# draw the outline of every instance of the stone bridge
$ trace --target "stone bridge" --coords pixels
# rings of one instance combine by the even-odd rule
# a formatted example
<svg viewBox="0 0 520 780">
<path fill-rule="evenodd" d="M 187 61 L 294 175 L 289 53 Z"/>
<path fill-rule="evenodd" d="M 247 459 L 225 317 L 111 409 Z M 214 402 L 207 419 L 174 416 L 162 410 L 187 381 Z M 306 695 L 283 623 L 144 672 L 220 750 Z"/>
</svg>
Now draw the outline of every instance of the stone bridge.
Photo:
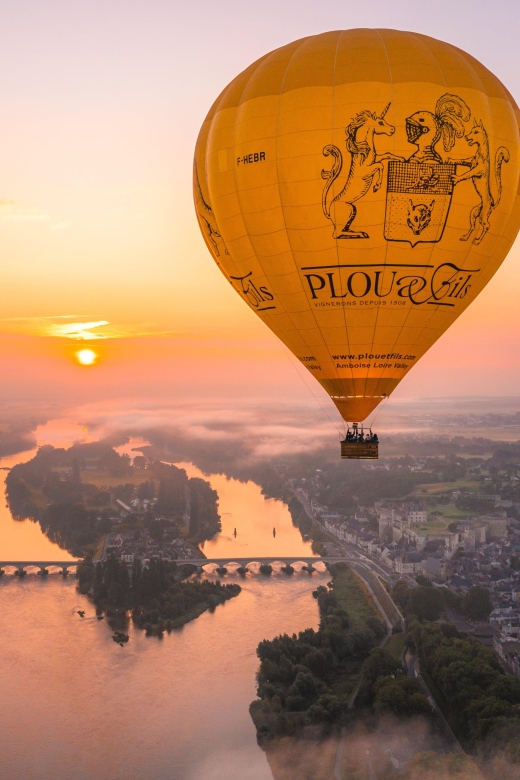
<svg viewBox="0 0 520 780">
<path fill-rule="evenodd" d="M 348 557 L 335 557 L 331 556 L 321 557 L 311 556 L 307 557 L 271 556 L 258 557 L 250 555 L 246 557 L 196 558 L 176 560 L 178 566 L 188 565 L 196 567 L 198 573 L 202 573 L 203 567 L 209 564 L 216 564 L 220 571 L 228 566 L 236 565 L 240 568 L 247 569 L 249 565 L 256 563 L 262 565 L 280 563 L 285 567 L 298 563 L 302 563 L 307 571 L 312 572 L 315 564 L 320 562 L 325 564 L 350 561 Z M 67 576 L 69 569 L 77 567 L 82 561 L 78 560 L 61 561 L 57 560 L 0 560 L 0 576 L 5 573 L 5 569 L 10 567 L 15 569 L 15 575 L 21 577 L 27 575 L 26 568 L 35 567 L 39 569 L 39 574 L 43 576 L 48 575 L 50 567 L 59 567 L 61 576 Z"/>
<path fill-rule="evenodd" d="M 32 561 L 0 560 L 0 575 L 5 573 L 5 568 L 10 567 L 15 567 L 15 576 L 25 576 L 27 567 L 35 567 L 39 568 L 39 574 L 43 576 L 49 574 L 48 567 L 58 567 L 61 569 L 60 573 L 63 577 L 68 575 L 69 568 L 75 567 L 83 561 L 79 560 L 62 561 L 52 560 L 36 560 Z"/>
<path fill-rule="evenodd" d="M 224 569 L 232 565 L 236 565 L 245 569 L 250 565 L 254 563 L 269 565 L 279 563 L 286 567 L 298 563 L 302 563 L 308 572 L 313 572 L 315 563 L 320 563 L 329 564 L 349 561 L 350 559 L 346 557 L 335 557 L 331 556 L 321 557 L 311 556 L 307 557 L 303 556 L 296 557 L 284 556 L 270 556 L 258 557 L 252 555 L 245 557 L 202 558 L 184 559 L 175 561 L 178 566 L 190 565 L 196 567 L 198 572 L 201 573 L 205 565 L 212 564 L 216 564 L 219 569 Z"/>
</svg>

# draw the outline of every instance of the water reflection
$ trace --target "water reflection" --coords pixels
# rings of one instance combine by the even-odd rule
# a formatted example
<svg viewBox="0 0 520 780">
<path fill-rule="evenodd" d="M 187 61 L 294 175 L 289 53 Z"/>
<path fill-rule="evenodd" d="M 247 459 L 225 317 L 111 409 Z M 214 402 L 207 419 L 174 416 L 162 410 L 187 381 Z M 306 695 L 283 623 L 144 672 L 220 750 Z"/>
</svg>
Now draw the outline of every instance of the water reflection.
<svg viewBox="0 0 520 780">
<path fill-rule="evenodd" d="M 14 521 L 6 504 L 5 497 L 4 501 L 0 500 L 0 559 L 19 560 L 36 560 L 41 559 L 70 560 L 74 559 L 68 552 L 63 550 L 56 544 L 50 541 L 42 532 L 39 525 L 31 520 Z M 30 459 L 35 455 L 36 449 L 12 456 L 0 458 L 0 467 L 7 468 Z M 5 481 L 8 471 L 0 470 L 0 489 L 3 495 L 5 489 Z"/>
<path fill-rule="evenodd" d="M 43 579 L 32 573 L 21 580 L 7 575 L 0 579 L 2 627 L 0 634 L 0 682 L 5 727 L 0 730 L 0 777 L 29 780 L 47 780 L 51 777 L 72 780 L 228 780 L 239 776 L 243 780 L 273 780 L 265 755 L 257 746 L 255 730 L 247 709 L 255 695 L 256 647 L 260 640 L 284 632 L 296 632 L 310 626 L 317 627 L 318 611 L 310 590 L 328 579 L 327 571 L 265 577 L 249 573 L 244 580 L 230 572 L 225 581 L 238 581 L 242 587 L 241 595 L 159 641 L 129 627 L 130 642 L 122 648 L 113 641 L 107 621 L 97 621 L 92 603 L 76 592 L 76 579 L 53 576 Z M 207 555 L 310 556 L 310 544 L 303 542 L 284 503 L 263 498 L 259 486 L 215 475 L 206 477 L 219 492 L 223 531 L 204 546 Z M 38 524 L 29 521 L 15 522 L 3 505 L 0 511 L 0 548 L 2 558 L 71 558 L 43 535 Z M 56 446 L 71 446 L 59 425 L 48 428 L 43 440 Z M 31 458 L 33 451 L 0 462 L 7 466 Z M 183 464 L 191 476 L 205 476 L 190 464 Z M 85 610 L 85 619 L 78 617 L 77 610 Z M 237 539 L 231 535 L 237 526 Z"/>
<path fill-rule="evenodd" d="M 162 640 L 146 638 L 129 627 L 130 641 L 123 649 L 113 642 L 107 624 L 97 621 L 92 605 L 75 591 L 75 581 L 51 577 L 44 582 L 32 575 L 21 581 L 5 576 L 0 582 L 3 627 L 0 636 L 0 685 L 3 711 L 9 716 L 0 732 L 0 776 L 38 780 L 54 777 L 72 780 L 150 780 L 198 780 L 240 778 L 255 780 L 270 780 L 271 774 L 265 756 L 256 744 L 255 731 L 247 709 L 255 694 L 256 646 L 260 640 L 284 631 L 297 631 L 317 623 L 316 601 L 310 596 L 310 585 L 326 579 L 325 573 L 272 579 L 252 577 L 240 581 L 242 594 Z M 82 621 L 76 613 L 79 609 L 87 611 Z"/>
<path fill-rule="evenodd" d="M 255 556 L 312 556 L 311 543 L 303 541 L 300 532 L 293 524 L 287 505 L 279 500 L 267 499 L 262 495 L 260 486 L 252 482 L 243 483 L 219 474 L 206 475 L 190 463 L 177 463 L 176 465 L 185 469 L 190 477 L 200 477 L 208 480 L 219 495 L 219 512 L 221 516 L 222 531 L 212 539 L 203 543 L 201 547 L 207 557 L 225 557 L 229 555 L 238 557 Z M 236 527 L 237 533 L 236 539 L 233 533 Z M 273 536 L 273 528 L 276 528 L 276 536 Z"/>
</svg>

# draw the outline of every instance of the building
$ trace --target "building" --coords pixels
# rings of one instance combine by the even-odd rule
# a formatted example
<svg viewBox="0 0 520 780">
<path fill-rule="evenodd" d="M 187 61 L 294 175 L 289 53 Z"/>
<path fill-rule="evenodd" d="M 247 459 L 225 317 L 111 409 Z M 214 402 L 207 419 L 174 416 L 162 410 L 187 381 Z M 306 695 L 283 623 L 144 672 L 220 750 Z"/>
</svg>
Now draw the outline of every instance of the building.
<svg viewBox="0 0 520 780">
<path fill-rule="evenodd" d="M 493 648 L 510 673 L 520 677 L 520 640 L 509 637 L 502 633 L 496 633 L 493 639 Z"/>
<path fill-rule="evenodd" d="M 507 535 L 507 516 L 489 515 L 486 519 L 486 523 L 488 531 L 489 540 L 499 540 L 505 538 Z"/>
<path fill-rule="evenodd" d="M 428 557 L 423 563 L 423 567 L 422 569 L 424 576 L 430 580 L 434 580 L 440 582 L 445 582 L 447 578 L 447 561 L 444 559 L 439 559 L 432 557 Z"/>
<path fill-rule="evenodd" d="M 402 574 L 415 575 L 423 572 L 423 555 L 418 552 L 408 552 L 396 557 L 394 561 L 394 568 L 397 573 Z"/>
<path fill-rule="evenodd" d="M 406 515 L 406 519 L 409 525 L 418 525 L 427 523 L 428 518 L 426 510 L 415 510 L 409 511 Z"/>
</svg>

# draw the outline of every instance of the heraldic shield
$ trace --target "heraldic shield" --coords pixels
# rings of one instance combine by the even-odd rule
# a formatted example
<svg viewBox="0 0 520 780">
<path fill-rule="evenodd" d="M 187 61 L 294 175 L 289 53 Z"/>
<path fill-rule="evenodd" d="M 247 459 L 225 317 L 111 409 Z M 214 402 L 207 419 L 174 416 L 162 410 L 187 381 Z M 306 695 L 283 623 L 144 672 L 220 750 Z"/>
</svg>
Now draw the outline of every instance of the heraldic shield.
<svg viewBox="0 0 520 780">
<path fill-rule="evenodd" d="M 420 242 L 429 243 L 438 242 L 442 237 L 450 207 L 454 185 L 453 180 L 456 170 L 456 164 L 446 163 L 390 160 L 388 164 L 388 180 L 384 235 L 387 240 L 408 242 L 413 246 Z"/>
</svg>

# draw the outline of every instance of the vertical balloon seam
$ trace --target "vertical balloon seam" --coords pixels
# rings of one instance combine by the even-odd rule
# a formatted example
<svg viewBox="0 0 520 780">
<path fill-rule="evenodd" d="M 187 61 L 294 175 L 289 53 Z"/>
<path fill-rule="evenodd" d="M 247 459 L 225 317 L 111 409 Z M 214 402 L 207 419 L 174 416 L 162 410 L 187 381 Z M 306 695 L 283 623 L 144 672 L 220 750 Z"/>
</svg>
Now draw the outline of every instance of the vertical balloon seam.
<svg viewBox="0 0 520 780">
<path fill-rule="evenodd" d="M 464 63 L 470 67 L 472 72 L 480 82 L 481 88 L 481 92 L 487 105 L 490 117 L 492 118 L 493 114 L 485 86 L 475 68 L 465 60 Z M 465 307 L 463 307 L 455 319 L 450 324 L 447 329 L 441 331 L 437 337 L 428 348 L 429 349 L 446 334 L 449 329 L 460 317 L 468 307 L 472 301 L 468 301 Z M 437 59 L 428 42 L 430 40 L 429 36 L 419 36 L 424 40 L 424 45 L 428 50 L 437 63 L 443 79 L 446 90 L 447 88 L 446 82 L 443 71 L 437 60 Z M 471 257 L 474 252 L 473 245 L 468 242 L 464 265 L 466 266 Z M 435 316 L 440 313 L 440 306 L 435 306 L 433 312 L 428 322 L 438 318 Z M 419 334 L 417 335 L 416 341 L 413 346 L 415 346 L 422 335 L 428 328 L 428 323 L 425 323 Z M 450 55 L 461 58 L 457 48 L 450 45 Z M 493 137 L 494 135 L 494 125 L 493 127 Z M 432 246 L 432 253 L 434 248 Z M 410 369 L 405 373 L 408 373 Z"/>
<path fill-rule="evenodd" d="M 334 139 L 335 119 L 335 98 L 337 57 L 344 31 L 342 30 L 339 35 L 336 47 L 334 60 L 331 107 L 331 145 Z M 346 307 L 343 307 L 343 315 L 345 332 L 345 336 L 347 347 L 347 353 L 351 353 L 350 341 L 347 324 Z M 329 358 L 329 362 L 333 365 L 338 381 L 339 379 L 343 390 L 343 383 L 331 354 L 331 349 L 327 346 L 327 350 Z M 336 239 L 335 246 L 338 268 L 339 269 L 340 264 L 339 247 Z M 354 368 L 350 369 L 351 374 L 352 386 L 354 386 Z M 333 182 L 333 188 L 332 197 L 335 198 L 334 190 L 337 182 Z M 340 291 L 343 292 L 343 286 Z M 338 277 L 341 281 L 341 276 Z"/>
<path fill-rule="evenodd" d="M 426 49 L 431 58 L 434 60 L 444 85 L 444 89 L 448 89 L 443 71 L 433 52 L 427 44 L 425 40 L 426 36 L 410 32 L 409 31 L 408 35 L 418 41 L 424 49 Z M 431 329 L 431 322 L 435 322 L 437 313 L 439 312 L 439 306 L 435 306 L 425 322 L 422 326 L 413 343 L 408 346 L 411 348 L 417 346 L 420 352 L 421 348 L 418 342 L 425 330 Z M 407 323 L 413 310 L 413 305 L 411 305 L 405 316 L 398 333 L 395 338 L 392 350 L 394 350 L 403 332 L 407 326 Z M 411 365 L 397 382 L 400 383 L 413 367 Z M 434 253 L 435 246 L 429 248 L 430 259 Z"/>
<path fill-rule="evenodd" d="M 415 33 L 408 33 L 411 37 L 420 42 L 423 48 L 427 50 L 431 58 L 434 60 L 444 85 L 444 89 L 447 89 L 446 80 L 442 69 L 434 54 L 423 39 L 426 37 Z M 418 341 L 425 330 L 428 330 L 431 323 L 435 321 L 436 315 L 439 311 L 439 307 L 437 306 L 432 309 L 432 311 L 423 325 L 419 333 L 416 337 L 415 342 L 409 347 L 419 346 Z M 402 333 L 405 328 L 410 315 L 413 310 L 413 304 L 412 304 L 405 317 L 399 333 L 394 344 L 394 349 Z M 435 251 L 435 246 L 432 245 L 429 249 L 430 258 L 432 257 Z M 408 374 L 412 367 L 412 366 L 403 374 L 402 380 Z"/>
<path fill-rule="evenodd" d="M 274 52 L 270 52 L 261 59 L 257 61 L 257 67 L 249 73 L 234 107 L 235 113 L 233 121 L 232 140 L 232 153 L 234 153 L 236 139 L 237 119 L 243 96 L 251 81 L 262 65 L 266 63 Z M 258 260 L 255 249 L 252 244 L 250 236 L 245 224 L 239 199 L 235 171 L 236 169 L 233 161 L 232 169 L 233 173 L 233 180 L 235 195 L 240 211 L 240 217 L 244 232 L 244 236 L 247 238 L 254 256 Z M 231 255 L 235 268 L 235 274 L 239 277 L 242 273 L 238 260 L 232 255 Z M 252 304 L 251 305 L 245 296 L 243 299 L 251 310 L 254 311 Z M 230 278 L 230 283 L 234 286 Z M 233 240 L 236 241 L 237 237 Z"/>
<path fill-rule="evenodd" d="M 278 135 L 281 99 L 285 82 L 289 68 L 296 54 L 303 44 L 301 44 L 295 50 L 288 62 L 281 82 L 276 115 L 275 150 L 276 180 L 280 204 L 287 241 L 291 249 L 292 260 L 295 267 L 293 249 L 289 238 L 280 188 L 278 158 Z M 310 306 L 308 306 L 309 312 L 311 313 L 315 323 L 316 330 L 322 333 L 315 315 Z M 297 276 L 303 296 L 307 299 L 301 278 L 298 271 Z M 287 311 L 293 325 L 294 330 L 297 330 L 292 316 Z M 307 336 L 304 336 L 305 340 L 308 346 Z M 305 41 L 309 40 L 306 37 Z"/>
<path fill-rule="evenodd" d="M 214 119 L 223 96 L 229 89 L 230 84 L 214 102 L 207 115 L 199 132 L 195 148 L 194 163 L 194 175 L 200 196 L 205 206 L 212 211 L 217 229 L 220 233 L 217 220 L 214 212 L 213 207 L 209 183 L 208 164 L 208 143 Z M 195 200 L 195 209 L 197 216 L 197 220 L 205 243 L 212 258 L 227 280 L 227 273 L 222 264 L 218 261 L 201 225 L 201 219 L 197 207 L 196 198 Z M 208 196 L 209 203 L 205 201 L 205 196 L 202 187 L 198 155 L 203 158 L 203 167 L 202 176 Z M 204 129 L 205 131 L 205 140 L 202 139 Z M 211 119 L 207 118 L 211 115 Z"/>
<path fill-rule="evenodd" d="M 487 89 L 478 71 L 474 65 L 470 65 L 471 69 L 481 86 L 481 92 L 486 103 L 489 116 L 489 122 L 491 125 L 492 131 L 492 136 L 496 143 L 496 138 L 494 112 L 490 101 L 490 97 Z M 465 64 L 468 62 L 461 54 L 457 48 L 453 47 L 458 58 L 463 60 Z M 504 261 L 506 256 L 506 254 L 502 261 L 489 278 L 488 281 L 497 273 Z M 471 255 L 474 251 L 472 248 L 468 247 L 469 250 L 466 257 L 465 264 L 470 260 Z M 485 258 L 485 268 L 489 267 L 491 256 L 489 253 Z M 468 302 L 457 318 L 458 320 L 471 303 Z M 497 240 L 503 236 L 503 228 L 500 236 L 497 236 Z M 501 97 L 496 99 L 503 100 L 503 98 Z M 475 119 L 473 111 L 472 111 L 474 120 Z"/>
<path fill-rule="evenodd" d="M 520 210 L 520 159 L 518 154 L 518 150 L 520 143 L 520 110 L 513 99 L 514 107 L 513 111 L 516 131 L 516 157 L 517 161 L 516 172 L 516 181 L 514 203 L 512 208 L 507 218 L 506 224 L 504 228 L 504 236 L 505 240 L 509 245 L 509 251 L 513 245 L 516 239 L 516 237 L 511 240 L 507 234 L 509 229 L 509 224 L 515 217 L 516 212 Z"/>
<path fill-rule="evenodd" d="M 244 226 L 245 233 L 249 241 L 254 257 L 264 276 L 267 278 L 266 272 L 254 246 L 246 226 L 243 214 L 239 187 L 237 186 L 236 173 L 236 168 L 233 164 L 233 180 L 236 200 L 239 207 L 241 220 Z M 233 124 L 233 134 L 232 143 L 234 152 L 236 143 L 238 119 L 240 109 L 243 104 L 243 97 L 253 77 L 257 74 L 258 68 L 250 74 L 246 82 L 237 102 L 237 106 Z M 262 64 L 266 63 L 272 55 L 279 53 L 284 47 L 280 47 L 272 51 L 263 59 Z M 267 327 L 279 338 L 274 329 L 269 326 L 265 319 L 260 318 L 264 325 Z M 249 308 L 254 311 L 253 306 L 248 302 Z M 291 58 L 298 49 L 297 45 Z M 284 306 L 284 313 L 287 313 Z M 307 36 L 306 38 L 299 40 L 307 40 Z M 286 44 L 287 47 L 292 44 Z M 285 330 L 283 334 L 285 337 Z"/>
<path fill-rule="evenodd" d="M 444 88 L 447 89 L 446 80 L 441 67 L 433 53 L 422 39 L 425 37 L 412 32 L 406 34 L 420 42 L 423 48 L 427 50 L 431 58 L 435 61 L 442 80 L 444 84 Z M 392 349 L 394 351 L 402 333 L 403 333 L 410 315 L 413 309 L 413 303 L 406 313 L 398 334 L 396 335 Z M 432 311 L 427 320 L 424 324 L 413 345 L 409 347 L 416 346 L 417 341 L 427 328 L 434 318 L 439 309 L 438 305 Z M 412 367 L 411 365 L 408 369 L 398 381 L 398 385 L 409 372 Z M 429 250 L 431 258 L 434 252 L 435 248 L 433 245 Z"/>
<path fill-rule="evenodd" d="M 387 63 L 391 89 L 392 103 L 394 102 L 395 94 L 393 76 L 388 52 L 384 38 L 380 30 L 377 27 L 375 31 L 379 37 L 384 51 Z M 379 388 L 382 384 L 384 387 L 384 376 L 385 369 L 382 367 L 380 377 L 374 377 L 377 381 L 372 392 L 373 392 L 373 397 L 377 397 L 377 392 L 383 392 Z M 379 317 L 379 308 L 376 308 L 370 352 L 373 353 L 374 342 L 376 337 L 377 325 Z M 388 252 L 388 242 L 385 242 L 385 250 L 383 275 L 386 268 Z M 365 380 L 365 390 L 365 395 L 368 381 L 368 371 Z M 392 143 L 393 149 L 395 152 L 395 135 Z"/>
<path fill-rule="evenodd" d="M 235 112 L 233 121 L 232 140 L 232 152 L 234 157 L 235 150 L 237 126 L 237 120 L 241 105 L 243 96 L 249 85 L 252 79 L 258 71 L 261 66 L 266 63 L 274 52 L 269 52 L 262 60 L 258 62 L 258 66 L 249 74 L 247 79 L 244 84 L 236 103 Z M 249 243 L 255 259 L 259 262 L 248 231 L 246 227 L 241 207 L 235 172 L 236 168 L 233 160 L 232 170 L 233 172 L 233 180 L 235 197 L 240 211 L 240 217 L 244 232 L 244 236 L 247 237 Z M 238 266 L 239 261 L 233 259 L 235 266 L 235 272 L 238 277 L 242 274 L 242 269 Z M 250 309 L 254 311 L 252 304 L 250 304 L 248 299 L 244 297 L 244 299 Z M 262 319 L 263 325 L 265 322 Z"/>
<path fill-rule="evenodd" d="M 272 51 L 256 61 L 256 67 L 250 73 L 245 81 L 238 99 L 234 108 L 235 114 L 233 122 L 232 141 L 232 153 L 234 154 L 236 135 L 236 130 L 237 118 L 241 103 L 242 97 L 250 82 L 252 77 L 256 74 L 258 70 L 269 58 L 274 53 Z M 228 250 L 235 269 L 235 275 L 240 276 L 241 272 L 237 261 L 232 252 Z M 240 213 L 241 221 L 243 225 L 244 233 L 250 244 L 252 250 L 256 258 L 256 253 L 254 249 L 243 219 L 242 213 Z M 233 176 L 233 180 L 236 198 L 239 206 L 238 188 L 236 182 L 235 167 L 234 162 L 232 166 Z M 225 274 L 234 290 L 235 288 L 230 276 L 226 270 Z M 254 309 L 245 296 L 243 299 L 251 310 Z M 222 100 L 218 101 L 220 106 L 228 90 L 224 90 L 222 94 Z M 208 148 L 209 146 L 209 134 L 208 136 Z M 237 80 L 235 78 L 231 84 Z M 234 241 L 238 240 L 235 237 Z M 215 112 L 215 119 L 217 112 Z"/>
</svg>

